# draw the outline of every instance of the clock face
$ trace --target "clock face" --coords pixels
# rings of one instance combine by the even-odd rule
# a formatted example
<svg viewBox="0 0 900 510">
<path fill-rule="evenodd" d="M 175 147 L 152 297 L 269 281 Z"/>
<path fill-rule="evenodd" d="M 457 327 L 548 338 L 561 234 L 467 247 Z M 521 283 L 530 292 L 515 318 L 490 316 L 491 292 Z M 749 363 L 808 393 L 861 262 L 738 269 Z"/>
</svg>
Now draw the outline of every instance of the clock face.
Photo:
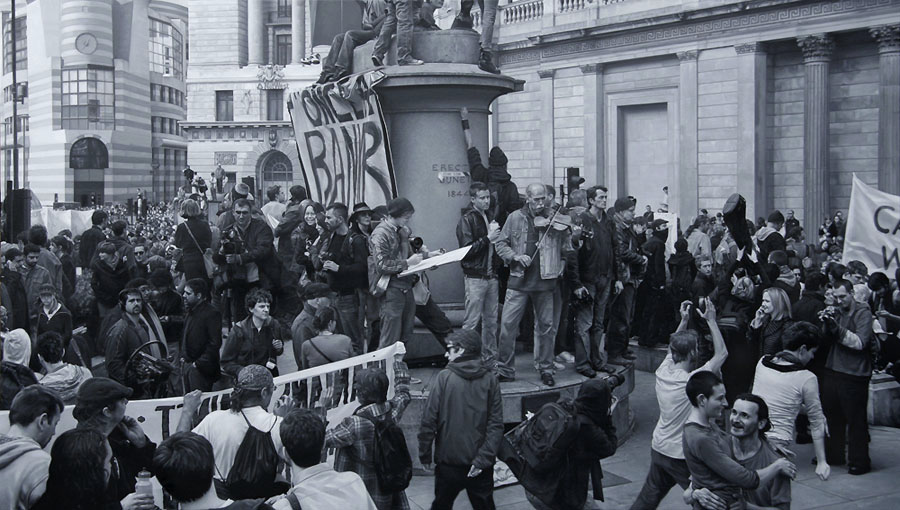
<svg viewBox="0 0 900 510">
<path fill-rule="evenodd" d="M 93 34 L 85 32 L 81 34 L 77 37 L 75 42 L 77 51 L 88 55 L 92 54 L 96 51 L 98 43 L 97 42 L 97 38 Z"/>
</svg>

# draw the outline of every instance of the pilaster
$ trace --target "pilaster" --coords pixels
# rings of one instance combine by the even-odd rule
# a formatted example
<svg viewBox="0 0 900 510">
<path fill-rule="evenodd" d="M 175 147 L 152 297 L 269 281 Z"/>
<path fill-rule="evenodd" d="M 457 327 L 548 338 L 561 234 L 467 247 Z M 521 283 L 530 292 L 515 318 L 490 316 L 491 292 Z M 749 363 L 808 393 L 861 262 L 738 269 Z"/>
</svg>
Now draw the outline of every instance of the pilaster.
<svg viewBox="0 0 900 510">
<path fill-rule="evenodd" d="M 681 217 L 684 225 L 691 217 L 697 214 L 699 208 L 698 171 L 698 55 L 699 51 L 684 51 L 676 54 L 680 62 L 679 103 L 680 127 L 679 132 L 679 167 L 678 178 L 670 184 L 670 197 L 675 197 L 676 201 L 670 200 L 670 212 L 674 212 Z"/>
<path fill-rule="evenodd" d="M 541 169 L 540 176 L 542 184 L 554 184 L 553 180 L 555 163 L 554 152 L 554 83 L 555 69 L 538 70 L 540 81 L 541 113 L 542 124 L 541 135 Z"/>
<path fill-rule="evenodd" d="M 761 43 L 754 42 L 734 46 L 737 55 L 738 117 L 737 191 L 747 198 L 747 215 L 751 218 L 767 215 L 771 206 L 769 200 L 769 177 L 766 164 L 765 132 L 767 67 L 767 56 Z"/>
<path fill-rule="evenodd" d="M 247 0 L 247 7 L 248 10 L 247 19 L 248 65 L 257 65 L 264 64 L 265 43 L 266 39 L 265 34 L 264 16 L 263 7 L 263 0 Z"/>
<path fill-rule="evenodd" d="M 267 62 L 269 65 L 273 65 L 275 60 L 275 30 L 274 26 L 267 26 L 268 55 Z"/>
<path fill-rule="evenodd" d="M 606 185 L 607 178 L 603 163 L 605 161 L 603 127 L 603 68 L 602 64 L 595 63 L 579 66 L 583 74 L 584 84 L 584 166 L 583 176 L 594 176 L 593 183 Z"/>
<path fill-rule="evenodd" d="M 292 0 L 292 28 L 291 35 L 292 47 L 291 64 L 299 64 L 304 57 L 305 51 L 306 9 L 306 0 Z"/>
<path fill-rule="evenodd" d="M 879 163 L 879 172 L 878 187 L 883 191 L 900 196 L 900 25 L 889 25 L 870 28 L 870 33 L 879 43 L 879 67 L 880 71 L 879 90 L 879 143 L 878 147 Z"/>
<path fill-rule="evenodd" d="M 823 218 L 830 213 L 829 200 L 828 137 L 828 78 L 830 61 L 834 46 L 832 38 L 826 33 L 799 37 L 797 41 L 803 53 L 805 73 L 804 112 L 804 211 L 803 224 L 807 237 L 814 235 Z"/>
</svg>

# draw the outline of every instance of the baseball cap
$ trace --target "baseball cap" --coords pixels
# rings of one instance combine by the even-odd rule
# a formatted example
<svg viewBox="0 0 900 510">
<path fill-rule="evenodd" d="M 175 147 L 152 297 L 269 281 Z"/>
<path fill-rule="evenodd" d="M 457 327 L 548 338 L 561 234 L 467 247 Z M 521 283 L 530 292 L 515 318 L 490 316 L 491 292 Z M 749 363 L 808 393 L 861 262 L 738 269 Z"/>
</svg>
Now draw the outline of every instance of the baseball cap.
<svg viewBox="0 0 900 510">
<path fill-rule="evenodd" d="M 649 228 L 655 230 L 662 226 L 667 225 L 667 221 L 663 219 L 655 219 L 649 224 Z"/>
</svg>

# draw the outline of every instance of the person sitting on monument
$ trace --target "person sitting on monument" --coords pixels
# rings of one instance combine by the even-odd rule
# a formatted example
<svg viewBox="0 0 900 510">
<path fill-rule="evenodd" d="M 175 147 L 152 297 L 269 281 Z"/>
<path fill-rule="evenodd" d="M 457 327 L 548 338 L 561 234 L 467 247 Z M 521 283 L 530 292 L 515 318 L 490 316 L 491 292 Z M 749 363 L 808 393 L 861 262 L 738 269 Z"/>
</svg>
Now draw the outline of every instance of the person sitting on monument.
<svg viewBox="0 0 900 510">
<path fill-rule="evenodd" d="M 336 34 L 333 39 L 330 50 L 322 62 L 322 72 L 317 83 L 322 84 L 339 80 L 351 74 L 353 53 L 355 48 L 362 45 L 378 36 L 387 17 L 388 0 L 366 0 L 362 22 L 360 30 L 351 30 Z"/>
<path fill-rule="evenodd" d="M 389 47 L 392 35 L 397 34 L 397 65 L 404 66 L 425 64 L 422 60 L 417 59 L 412 56 L 412 49 L 414 25 L 422 5 L 422 0 L 387 0 L 387 14 L 378 35 L 371 59 L 376 68 L 384 66 L 384 59 Z"/>
</svg>

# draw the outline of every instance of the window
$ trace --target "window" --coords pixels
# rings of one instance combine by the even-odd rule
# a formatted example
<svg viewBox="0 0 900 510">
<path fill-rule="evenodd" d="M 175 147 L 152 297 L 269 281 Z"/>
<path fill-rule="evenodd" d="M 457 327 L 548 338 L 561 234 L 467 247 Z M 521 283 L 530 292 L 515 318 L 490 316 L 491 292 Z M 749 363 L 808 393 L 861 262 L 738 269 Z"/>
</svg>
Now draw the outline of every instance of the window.
<svg viewBox="0 0 900 510">
<path fill-rule="evenodd" d="M 283 90 L 279 89 L 271 89 L 267 91 L 267 120 L 274 121 L 279 121 L 283 120 L 283 113 L 284 105 Z"/>
<path fill-rule="evenodd" d="M 69 166 L 73 169 L 77 170 L 86 169 L 103 169 L 108 168 L 108 152 L 104 143 L 95 138 L 81 138 L 72 144 L 69 153 Z"/>
<path fill-rule="evenodd" d="M 85 68 L 63 69 L 62 74 L 62 105 L 61 116 L 63 129 L 115 129 L 115 119 L 114 70 L 89 66 Z"/>
<path fill-rule="evenodd" d="M 274 64 L 279 65 L 287 65 L 290 63 L 291 59 L 292 46 L 290 33 L 283 35 L 276 35 L 275 40 L 275 53 Z"/>
<path fill-rule="evenodd" d="M 150 71 L 160 73 L 166 76 L 183 77 L 183 38 L 181 33 L 169 23 L 151 18 L 149 32 L 149 45 Z"/>
<path fill-rule="evenodd" d="M 293 177 L 292 164 L 285 154 L 274 150 L 265 160 L 263 171 L 263 178 L 266 183 L 293 182 Z"/>
<path fill-rule="evenodd" d="M 16 70 L 22 70 L 27 69 L 27 58 L 26 17 L 17 17 L 15 21 L 16 41 Z M 3 62 L 4 73 L 10 73 L 12 69 L 13 54 L 12 49 L 12 24 L 8 13 L 4 13 L 3 18 L 4 64 Z"/>
<path fill-rule="evenodd" d="M 292 0 L 277 0 L 277 16 L 281 18 L 285 17 L 290 18 L 292 14 L 291 4 Z"/>
<path fill-rule="evenodd" d="M 13 143 L 13 131 L 12 116 L 4 118 L 3 123 L 3 143 L 4 145 Z M 22 143 L 22 135 L 29 130 L 28 115 L 18 115 L 18 126 L 19 142 Z"/>
<path fill-rule="evenodd" d="M 3 88 L 3 102 L 11 102 L 15 99 L 15 95 L 14 90 L 12 85 L 10 85 Z M 28 81 L 18 81 L 19 95 L 19 99 L 22 100 L 28 96 Z"/>
<path fill-rule="evenodd" d="M 216 91 L 216 121 L 234 121 L 233 112 L 233 91 L 229 90 L 224 91 Z"/>
</svg>

